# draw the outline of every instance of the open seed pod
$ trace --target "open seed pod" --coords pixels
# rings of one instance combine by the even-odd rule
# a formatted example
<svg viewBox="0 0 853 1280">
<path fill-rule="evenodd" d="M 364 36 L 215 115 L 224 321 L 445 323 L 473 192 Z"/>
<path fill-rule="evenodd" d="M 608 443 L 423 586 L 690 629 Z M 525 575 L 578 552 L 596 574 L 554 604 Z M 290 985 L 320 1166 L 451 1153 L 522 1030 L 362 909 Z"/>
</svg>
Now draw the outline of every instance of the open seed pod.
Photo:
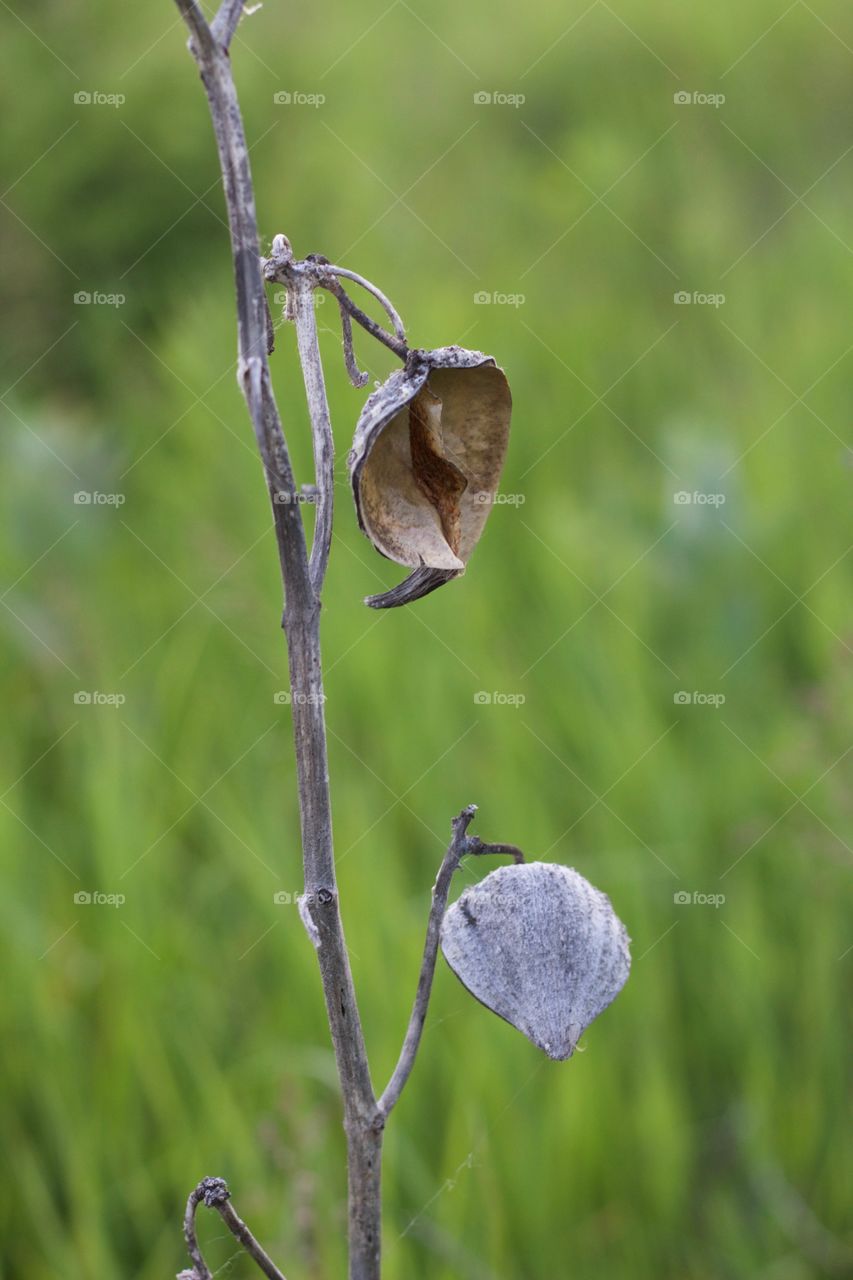
<svg viewBox="0 0 853 1280">
<path fill-rule="evenodd" d="M 452 346 L 429 351 L 411 351 L 404 368 L 396 371 L 368 398 L 359 420 L 348 461 L 359 525 L 382 555 L 414 570 L 398 587 L 365 600 L 374 608 L 394 607 L 414 601 L 462 573 L 481 534 L 496 493 L 507 448 L 512 401 L 506 377 L 491 356 Z"/>
<path fill-rule="evenodd" d="M 556 1061 L 570 1058 L 584 1029 L 613 1001 L 626 982 L 630 967 L 629 939 L 608 898 L 573 869 L 560 865 L 537 862 L 501 867 L 467 890 L 446 912 L 442 926 L 441 947 L 447 961 L 466 988 L 486 1006 L 524 1033 L 535 1044 Z"/>
</svg>

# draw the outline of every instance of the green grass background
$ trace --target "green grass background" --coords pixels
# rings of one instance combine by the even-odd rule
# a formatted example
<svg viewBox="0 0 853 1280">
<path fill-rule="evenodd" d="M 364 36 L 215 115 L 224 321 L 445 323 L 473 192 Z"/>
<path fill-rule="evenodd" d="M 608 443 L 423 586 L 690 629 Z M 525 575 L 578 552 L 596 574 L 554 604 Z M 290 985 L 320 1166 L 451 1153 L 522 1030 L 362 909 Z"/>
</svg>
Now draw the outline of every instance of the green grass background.
<svg viewBox="0 0 853 1280">
<path fill-rule="evenodd" d="M 385 1242 L 388 1280 L 652 1280 L 804 1280 L 853 1274 L 849 1100 L 851 745 L 851 398 L 853 394 L 853 14 L 840 0 L 686 6 L 668 0 L 474 5 L 268 3 L 243 25 L 233 58 L 247 123 L 264 245 L 277 231 L 374 279 L 397 303 L 418 346 L 461 342 L 495 354 L 510 376 L 516 409 L 503 489 L 525 501 L 496 507 L 466 577 L 408 610 L 373 615 L 360 599 L 401 576 L 356 531 L 344 461 L 363 396 L 347 384 L 333 305 L 318 310 L 339 455 L 336 535 L 324 619 L 331 768 L 342 905 L 377 1085 L 394 1063 L 413 992 L 430 889 L 454 812 L 477 801 L 479 834 L 576 867 L 610 895 L 634 940 L 632 979 L 569 1064 L 553 1064 L 469 997 L 441 962 L 421 1058 L 386 1137 Z M 301 878 L 289 710 L 273 698 L 287 684 L 276 557 L 260 469 L 235 381 L 231 270 L 207 106 L 171 6 L 11 0 L 3 9 L 3 76 L 2 435 L 2 1037 L 0 1136 L 11 1180 L 2 1201 L 2 1275 L 10 1280 L 162 1280 L 182 1267 L 181 1206 L 200 1175 L 226 1175 L 238 1206 L 293 1280 L 331 1280 L 344 1274 L 343 1138 L 315 960 L 293 908 L 273 904 Z M 293 334 L 283 326 L 272 365 L 299 480 L 312 478 Z M 247 1278 L 251 1267 L 208 1215 L 203 1238 L 221 1274 Z M 359 357 L 377 378 L 393 366 L 386 352 L 359 336 Z M 121 908 L 77 906 L 77 890 L 125 894 Z M 77 290 L 125 294 L 122 307 L 74 305 Z M 123 694 L 122 707 L 74 705 L 79 689 Z M 280 90 L 325 94 L 322 107 L 275 105 Z M 124 494 L 122 507 L 73 504 L 79 490 Z M 125 94 L 122 106 L 74 105 L 77 91 Z M 674 703 L 679 689 L 726 695 L 723 706 Z M 676 291 L 725 294 L 721 306 L 674 304 Z M 479 91 L 525 94 L 523 106 L 474 104 Z M 724 494 L 720 507 L 675 504 L 680 491 Z M 723 906 L 677 905 L 676 893 L 726 894 Z M 523 706 L 476 703 L 479 690 L 524 695 Z M 474 303 L 479 291 L 525 295 L 522 306 Z M 723 105 L 674 103 L 677 92 L 725 94 Z"/>
</svg>

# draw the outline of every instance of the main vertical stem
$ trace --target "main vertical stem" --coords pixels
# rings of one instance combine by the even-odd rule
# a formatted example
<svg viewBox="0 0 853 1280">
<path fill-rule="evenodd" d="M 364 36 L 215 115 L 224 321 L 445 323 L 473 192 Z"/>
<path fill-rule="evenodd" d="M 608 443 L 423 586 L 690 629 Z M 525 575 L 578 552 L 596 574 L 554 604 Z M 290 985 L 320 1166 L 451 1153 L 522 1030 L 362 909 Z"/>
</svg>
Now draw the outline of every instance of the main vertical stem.
<svg viewBox="0 0 853 1280">
<path fill-rule="evenodd" d="M 379 1280 L 381 1247 L 381 1154 L 383 1118 L 375 1102 L 340 913 L 333 850 L 319 629 L 320 608 L 316 599 L 307 605 L 289 596 L 283 619 L 288 645 L 305 878 L 305 904 L 315 927 L 325 1001 L 342 1090 L 348 1161 L 348 1228 L 350 1280 Z"/>
<path fill-rule="evenodd" d="M 379 1280 L 381 1260 L 381 1183 L 382 1129 L 377 1126 L 369 1126 L 360 1131 L 348 1133 L 348 1177 L 349 1193 L 348 1202 L 349 1274 L 350 1280 Z"/>
<path fill-rule="evenodd" d="M 211 31 L 196 0 L 177 0 L 191 33 L 191 47 L 207 92 L 218 148 L 230 228 L 237 295 L 239 378 L 253 422 L 270 490 L 286 600 L 283 621 L 288 646 L 305 880 L 305 908 L 310 915 L 342 1095 L 348 1158 L 349 1280 L 380 1280 L 380 1165 L 383 1118 L 375 1100 L 340 913 L 334 861 L 319 630 L 321 589 L 331 535 L 332 473 L 331 437 L 324 389 L 322 423 L 316 412 L 317 377 L 322 387 L 311 296 L 303 295 L 311 312 L 311 325 L 300 327 L 300 356 L 311 355 L 311 368 L 305 367 L 321 497 L 310 563 L 289 456 L 271 386 L 267 357 L 267 316 L 252 179 L 241 113 L 232 77 L 227 43 L 241 12 L 238 5 L 225 3 Z"/>
</svg>

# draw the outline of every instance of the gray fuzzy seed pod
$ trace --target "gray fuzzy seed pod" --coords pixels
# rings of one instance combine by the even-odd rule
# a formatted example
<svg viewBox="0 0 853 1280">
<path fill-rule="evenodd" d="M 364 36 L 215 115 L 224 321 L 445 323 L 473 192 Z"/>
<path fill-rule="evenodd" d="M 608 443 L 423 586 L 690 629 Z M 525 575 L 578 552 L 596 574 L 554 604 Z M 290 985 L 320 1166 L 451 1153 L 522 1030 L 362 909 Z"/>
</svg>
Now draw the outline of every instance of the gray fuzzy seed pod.
<svg viewBox="0 0 853 1280">
<path fill-rule="evenodd" d="M 606 896 L 576 871 L 562 865 L 534 862 L 502 867 L 465 892 L 447 911 L 442 926 L 441 945 L 445 958 L 464 986 L 483 1004 L 516 1027 L 552 1059 L 569 1059 L 585 1029 L 615 998 L 627 980 L 630 968 L 629 937 Z"/>
</svg>

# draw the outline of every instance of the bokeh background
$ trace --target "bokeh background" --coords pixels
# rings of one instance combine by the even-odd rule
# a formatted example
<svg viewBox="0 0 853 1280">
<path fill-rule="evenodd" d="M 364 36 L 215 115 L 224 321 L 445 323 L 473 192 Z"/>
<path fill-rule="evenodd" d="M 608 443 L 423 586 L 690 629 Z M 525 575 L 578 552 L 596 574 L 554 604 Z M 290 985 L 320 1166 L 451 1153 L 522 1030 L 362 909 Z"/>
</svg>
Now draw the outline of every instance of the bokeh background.
<svg viewBox="0 0 853 1280">
<path fill-rule="evenodd" d="M 686 6 L 662 0 L 472 5 L 376 0 L 297 7 L 271 0 L 242 25 L 233 56 L 250 141 L 264 245 L 278 232 L 374 279 L 397 303 L 418 346 L 458 342 L 494 353 L 511 378 L 516 410 L 503 494 L 465 578 L 407 610 L 374 615 L 360 599 L 401 577 L 356 531 L 344 461 L 363 396 L 346 382 L 334 306 L 318 309 L 339 457 L 336 535 L 324 614 L 329 734 L 342 905 L 377 1085 L 391 1072 L 411 1002 L 431 885 L 454 812 L 475 800 L 480 834 L 574 866 L 609 894 L 634 939 L 631 982 L 569 1064 L 554 1064 L 469 998 L 441 961 L 422 1055 L 386 1138 L 386 1275 L 434 1280 L 807 1279 L 853 1275 L 849 1143 L 851 916 L 851 399 L 853 395 L 853 13 L 841 0 Z M 288 1276 L 328 1280 L 344 1275 L 344 1185 L 338 1099 L 314 956 L 291 904 L 301 879 L 291 733 L 275 547 L 259 464 L 236 382 L 231 268 L 207 107 L 172 6 L 13 0 L 3 5 L 2 398 L 2 1071 L 0 1135 L 12 1182 L 1 1204 L 3 1277 L 162 1280 L 184 1265 L 179 1225 L 185 1196 L 201 1175 L 219 1173 Z M 272 369 L 300 481 L 312 478 L 293 334 L 282 324 Z M 216 1218 L 201 1225 L 212 1260 L 235 1278 L 251 1274 Z M 377 379 L 393 367 L 387 353 L 359 334 L 359 358 Z M 119 907 L 75 901 L 78 893 L 123 896 Z"/>
</svg>

